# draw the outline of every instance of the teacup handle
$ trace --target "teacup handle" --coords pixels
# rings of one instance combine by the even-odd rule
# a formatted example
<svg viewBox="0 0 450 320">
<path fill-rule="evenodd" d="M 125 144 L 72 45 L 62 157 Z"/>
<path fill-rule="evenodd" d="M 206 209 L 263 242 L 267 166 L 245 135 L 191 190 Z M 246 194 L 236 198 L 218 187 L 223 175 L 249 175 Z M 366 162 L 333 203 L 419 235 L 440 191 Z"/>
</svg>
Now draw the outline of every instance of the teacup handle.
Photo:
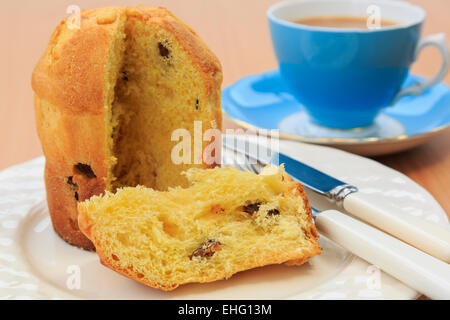
<svg viewBox="0 0 450 320">
<path fill-rule="evenodd" d="M 418 95 L 422 93 L 427 89 L 432 86 L 442 81 L 446 74 L 449 66 L 448 59 L 448 46 L 446 37 L 444 33 L 437 34 L 431 35 L 420 40 L 417 46 L 415 53 L 415 59 L 417 58 L 420 51 L 425 47 L 430 45 L 438 48 L 442 56 L 442 63 L 441 67 L 439 71 L 433 78 L 426 80 L 422 82 L 417 82 L 407 87 L 402 89 L 396 96 L 393 101 L 391 105 L 393 105 L 402 97 L 406 95 Z"/>
</svg>

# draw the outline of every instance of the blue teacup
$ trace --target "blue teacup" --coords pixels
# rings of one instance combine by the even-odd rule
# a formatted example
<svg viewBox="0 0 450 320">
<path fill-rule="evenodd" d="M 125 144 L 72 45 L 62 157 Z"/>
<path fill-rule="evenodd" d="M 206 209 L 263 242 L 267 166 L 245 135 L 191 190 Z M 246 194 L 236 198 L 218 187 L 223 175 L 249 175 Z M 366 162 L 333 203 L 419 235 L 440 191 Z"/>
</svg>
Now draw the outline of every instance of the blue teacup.
<svg viewBox="0 0 450 320">
<path fill-rule="evenodd" d="M 445 36 L 441 34 L 430 36 L 420 40 L 421 29 L 426 15 L 423 9 L 405 2 L 391 1 L 312 0 L 305 1 L 282 2 L 272 6 L 267 12 L 273 44 L 281 73 L 293 94 L 304 107 L 313 122 L 323 126 L 342 129 L 370 126 L 381 109 L 391 105 L 402 96 L 409 94 L 419 94 L 429 87 L 441 81 L 445 75 L 448 67 L 448 53 Z M 436 46 L 442 54 L 443 62 L 441 69 L 435 77 L 423 83 L 418 83 L 406 88 L 401 87 L 408 74 L 409 68 L 422 48 L 428 45 Z M 321 16 L 345 16 L 370 17 L 370 14 L 377 14 L 383 19 L 396 22 L 396 25 L 374 29 L 334 28 L 306 25 L 293 22 L 298 19 Z"/>
</svg>

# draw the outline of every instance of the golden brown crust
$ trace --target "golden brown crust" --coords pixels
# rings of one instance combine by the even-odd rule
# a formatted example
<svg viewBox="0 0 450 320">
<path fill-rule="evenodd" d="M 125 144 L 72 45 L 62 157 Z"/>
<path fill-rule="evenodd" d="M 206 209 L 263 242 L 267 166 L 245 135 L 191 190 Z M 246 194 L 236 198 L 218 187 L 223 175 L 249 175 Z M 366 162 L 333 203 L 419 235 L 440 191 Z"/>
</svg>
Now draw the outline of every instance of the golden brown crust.
<svg viewBox="0 0 450 320">
<path fill-rule="evenodd" d="M 308 225 L 310 225 L 310 230 L 302 230 L 307 234 L 317 240 L 320 237 L 314 223 L 312 213 L 312 209 L 309 203 L 306 193 L 302 184 L 293 180 L 290 176 L 286 174 L 287 178 L 293 183 L 295 190 L 298 196 L 299 196 L 303 199 L 304 209 L 308 216 Z M 310 251 L 304 252 L 305 256 L 299 259 L 295 259 L 285 262 L 285 264 L 290 266 L 293 265 L 300 265 L 307 261 L 312 257 L 321 253 L 322 251 L 321 247 L 318 246 L 311 249 Z"/>
<path fill-rule="evenodd" d="M 46 165 L 44 177 L 47 191 L 47 201 L 50 212 L 55 214 L 50 214 L 54 230 L 59 236 L 67 242 L 91 251 L 95 251 L 95 248 L 91 241 L 82 234 L 78 227 L 77 217 L 73 215 L 76 213 L 76 201 L 73 192 L 66 187 L 66 181 L 60 176 L 60 172 L 55 173 Z"/>
<path fill-rule="evenodd" d="M 107 169 L 104 113 L 105 97 L 104 86 L 108 54 L 119 19 L 111 24 L 98 24 L 96 16 L 89 11 L 82 14 L 80 29 L 69 29 L 66 19 L 60 23 L 53 34 L 44 54 L 38 63 L 32 75 L 32 86 L 35 93 L 35 112 L 38 133 L 46 159 L 45 178 L 48 205 L 54 229 L 65 241 L 88 250 L 95 250 L 94 245 L 78 230 L 76 202 L 85 200 L 96 194 L 104 192 Z M 88 179 L 75 170 L 74 166 L 79 163 L 88 164 L 97 177 Z M 122 8 L 108 8 L 101 11 L 111 10 L 120 14 Z M 70 176 L 74 185 L 67 183 Z"/>
<path fill-rule="evenodd" d="M 104 121 L 102 116 L 94 116 L 90 117 L 73 115 L 57 111 L 57 107 L 44 100 L 35 97 L 35 104 L 37 128 L 46 158 L 46 163 L 44 176 L 46 185 L 47 201 L 54 229 L 65 241 L 88 250 L 94 250 L 92 243 L 78 230 L 76 202 L 88 199 L 93 195 L 100 194 L 104 191 L 107 168 L 104 156 L 106 152 L 105 138 L 95 133 L 104 130 Z M 76 169 L 76 164 L 88 164 L 97 177 L 88 177 Z"/>
<path fill-rule="evenodd" d="M 88 250 L 94 250 L 93 244 L 78 230 L 77 219 L 76 198 L 81 201 L 104 192 L 108 167 L 105 116 L 107 100 L 106 89 L 107 68 L 109 52 L 117 31 L 121 24 L 128 15 L 135 15 L 150 23 L 157 23 L 174 34 L 184 47 L 202 76 L 202 80 L 213 104 L 216 124 L 221 128 L 220 89 L 222 76 L 220 64 L 217 59 L 191 29 L 186 26 L 166 9 L 141 6 L 136 8 L 111 7 L 82 11 L 80 29 L 70 29 L 66 19 L 59 24 L 52 36 L 45 52 L 32 73 L 32 86 L 35 93 L 34 99 L 37 129 L 46 159 L 45 176 L 48 206 L 55 231 L 65 240 L 70 243 Z M 74 168 L 79 163 L 89 165 L 95 174 L 94 178 L 85 176 Z M 71 176 L 73 184 L 67 183 Z"/>
<path fill-rule="evenodd" d="M 32 86 L 34 91 L 40 98 L 48 101 L 58 107 L 61 111 L 75 113 L 90 113 L 99 114 L 104 112 L 105 99 L 104 84 L 106 76 L 106 70 L 109 50 L 114 39 L 116 30 L 120 22 L 119 18 L 109 24 L 98 24 L 96 15 L 91 10 L 82 14 L 79 29 L 70 29 L 65 19 L 57 27 L 43 56 L 38 63 L 32 75 Z M 101 13 L 107 9 L 115 11 L 119 17 L 123 13 L 124 9 L 119 7 L 99 9 Z"/>
<path fill-rule="evenodd" d="M 305 213 L 306 211 L 308 215 L 308 222 L 311 226 L 310 230 L 309 230 L 312 235 L 317 239 L 319 238 L 319 235 L 316 228 L 313 220 L 312 209 L 303 186 L 300 182 L 296 182 L 296 187 L 298 191 L 300 197 L 303 199 Z"/>
</svg>

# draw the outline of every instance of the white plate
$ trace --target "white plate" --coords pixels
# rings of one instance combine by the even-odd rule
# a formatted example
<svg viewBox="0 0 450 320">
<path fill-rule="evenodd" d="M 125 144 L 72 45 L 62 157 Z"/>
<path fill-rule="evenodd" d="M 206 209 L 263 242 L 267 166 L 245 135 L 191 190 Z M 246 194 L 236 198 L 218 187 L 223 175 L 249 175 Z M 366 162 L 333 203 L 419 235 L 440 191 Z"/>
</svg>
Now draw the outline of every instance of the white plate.
<svg viewBox="0 0 450 320">
<path fill-rule="evenodd" d="M 67 244 L 53 232 L 45 202 L 45 191 L 42 177 L 44 158 L 38 158 L 0 172 L 0 299 L 56 299 L 60 298 L 117 299 L 415 299 L 418 293 L 384 273 L 377 273 L 374 267 L 324 238 L 320 239 L 325 252 L 301 267 L 269 266 L 239 273 L 230 279 L 207 284 L 193 284 L 185 285 L 171 292 L 164 292 L 144 286 L 134 281 L 119 275 L 99 264 L 96 254 L 78 249 Z M 282 141 L 280 150 L 352 184 L 358 185 L 360 192 L 371 193 L 381 201 L 389 201 L 396 204 L 400 210 L 448 226 L 447 215 L 429 193 L 405 176 L 374 161 L 334 149 L 288 141 Z M 308 194 L 314 206 L 323 209 L 331 205 L 325 200 L 319 199 L 316 195 Z M 78 289 L 77 278 L 80 285 Z"/>
</svg>

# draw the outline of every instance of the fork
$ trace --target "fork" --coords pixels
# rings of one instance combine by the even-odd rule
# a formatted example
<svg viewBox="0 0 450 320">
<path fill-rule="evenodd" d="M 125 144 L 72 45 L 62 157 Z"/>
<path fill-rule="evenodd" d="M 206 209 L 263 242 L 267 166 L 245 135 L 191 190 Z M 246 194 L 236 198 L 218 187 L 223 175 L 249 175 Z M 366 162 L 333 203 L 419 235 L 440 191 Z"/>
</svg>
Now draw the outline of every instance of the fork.
<svg viewBox="0 0 450 320">
<path fill-rule="evenodd" d="M 320 212 L 312 207 L 313 220 L 319 232 L 323 235 L 370 263 L 376 265 L 381 269 L 412 288 L 433 299 L 450 299 L 450 266 L 446 263 L 427 254 L 379 230 L 336 210 L 328 210 Z M 230 166 L 243 171 L 248 171 L 258 174 L 264 166 L 260 161 L 254 162 L 246 155 L 224 147 L 222 153 L 222 166 Z"/>
</svg>

